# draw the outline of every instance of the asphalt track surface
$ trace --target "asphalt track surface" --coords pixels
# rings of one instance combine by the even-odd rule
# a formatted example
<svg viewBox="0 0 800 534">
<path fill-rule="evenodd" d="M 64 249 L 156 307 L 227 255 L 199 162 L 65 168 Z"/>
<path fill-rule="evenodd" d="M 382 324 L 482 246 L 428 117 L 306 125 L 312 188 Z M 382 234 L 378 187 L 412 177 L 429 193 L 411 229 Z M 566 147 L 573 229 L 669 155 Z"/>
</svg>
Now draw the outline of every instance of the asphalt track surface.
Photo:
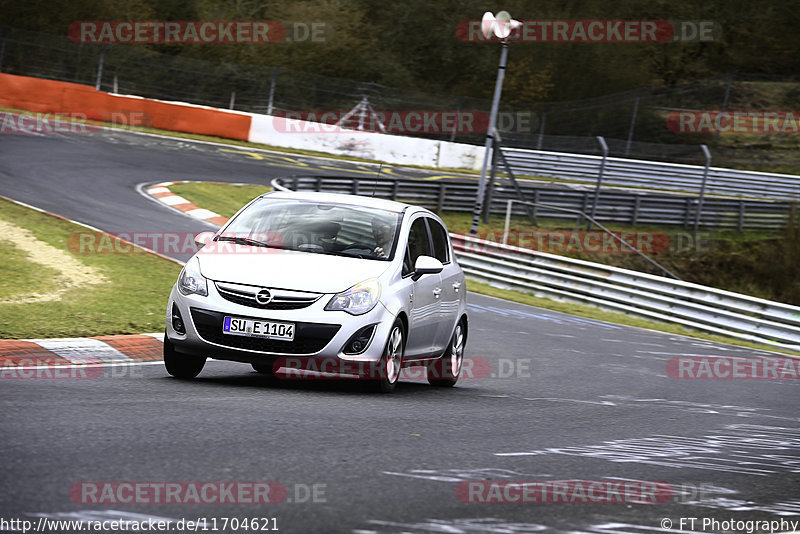
<svg viewBox="0 0 800 534">
<path fill-rule="evenodd" d="M 247 532 L 223 518 L 272 518 L 281 532 L 425 533 L 530 532 L 646 533 L 651 532 L 742 532 L 746 525 L 727 525 L 723 521 L 800 520 L 800 426 L 797 413 L 799 380 L 676 380 L 667 375 L 667 361 L 678 356 L 761 357 L 769 353 L 599 322 L 470 294 L 470 334 L 466 354 L 475 372 L 452 389 L 433 388 L 416 376 L 402 381 L 393 395 L 375 395 L 357 384 L 340 381 L 285 381 L 273 386 L 245 365 L 211 360 L 196 381 L 172 380 L 159 364 L 109 368 L 102 378 L 90 380 L 0 380 L 0 519 L 90 519 L 206 518 L 209 533 L 215 517 L 217 532 Z M 291 157 L 129 134 L 101 134 L 81 136 L 2 136 L 0 143 L 0 194 L 111 232 L 206 230 L 205 224 L 157 204 L 136 192 L 138 184 L 180 180 L 208 180 L 268 184 L 271 177 L 316 172 L 345 174 L 374 172 L 373 166 Z M 459 498 L 460 484 L 470 481 L 609 481 L 663 481 L 674 493 L 661 503 L 469 503 Z M 285 500 L 268 504 L 95 503 L 69 492 L 80 483 L 265 482 L 279 483 L 287 492 Z M 425 178 L 425 172 L 389 169 L 393 173 Z"/>
</svg>

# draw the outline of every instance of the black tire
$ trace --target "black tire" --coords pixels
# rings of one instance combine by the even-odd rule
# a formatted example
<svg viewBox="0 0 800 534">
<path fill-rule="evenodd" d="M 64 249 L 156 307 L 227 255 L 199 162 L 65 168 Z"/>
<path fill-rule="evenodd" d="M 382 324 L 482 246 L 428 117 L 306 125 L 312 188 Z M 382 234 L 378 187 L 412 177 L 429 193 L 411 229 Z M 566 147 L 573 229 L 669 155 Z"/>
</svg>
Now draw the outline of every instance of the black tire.
<svg viewBox="0 0 800 534">
<path fill-rule="evenodd" d="M 252 363 L 252 368 L 270 383 L 274 383 L 278 381 L 278 377 L 276 376 L 273 364 L 261 363 Z"/>
<path fill-rule="evenodd" d="M 427 378 L 430 385 L 441 387 L 451 387 L 455 385 L 459 378 L 463 362 L 463 356 L 466 343 L 467 333 L 466 326 L 462 319 L 456 326 L 452 337 L 444 354 L 438 359 L 428 365 L 427 370 Z"/>
<path fill-rule="evenodd" d="M 163 357 L 165 366 L 168 373 L 172 376 L 181 379 L 191 379 L 196 377 L 202 370 L 206 361 L 206 357 L 193 356 L 182 354 L 176 352 L 172 343 L 165 334 L 163 346 Z"/>
<path fill-rule="evenodd" d="M 394 323 L 390 332 L 382 357 L 377 366 L 373 366 L 372 371 L 373 374 L 372 379 L 374 388 L 378 391 L 384 393 L 391 393 L 396 387 L 402 368 L 402 363 L 405 345 L 405 338 L 402 320 L 397 319 Z"/>
</svg>

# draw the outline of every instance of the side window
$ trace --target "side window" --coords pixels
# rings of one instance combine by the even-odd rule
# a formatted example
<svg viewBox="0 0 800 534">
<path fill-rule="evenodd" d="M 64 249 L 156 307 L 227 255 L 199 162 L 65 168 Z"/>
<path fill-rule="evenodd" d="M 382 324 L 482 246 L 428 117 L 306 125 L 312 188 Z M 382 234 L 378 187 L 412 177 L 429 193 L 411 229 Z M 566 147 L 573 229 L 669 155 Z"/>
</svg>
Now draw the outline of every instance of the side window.
<svg viewBox="0 0 800 534">
<path fill-rule="evenodd" d="M 404 267 L 404 274 L 407 274 L 413 271 L 413 267 L 418 257 L 422 255 L 431 255 L 428 237 L 427 227 L 425 223 L 425 218 L 419 217 L 413 222 L 409 231 L 408 244 L 405 261 L 408 262 L 409 271 L 406 273 Z"/>
<path fill-rule="evenodd" d="M 446 231 L 439 222 L 431 218 L 427 219 L 429 226 L 433 244 L 433 256 L 444 264 L 449 263 L 449 254 L 448 237 Z"/>
</svg>

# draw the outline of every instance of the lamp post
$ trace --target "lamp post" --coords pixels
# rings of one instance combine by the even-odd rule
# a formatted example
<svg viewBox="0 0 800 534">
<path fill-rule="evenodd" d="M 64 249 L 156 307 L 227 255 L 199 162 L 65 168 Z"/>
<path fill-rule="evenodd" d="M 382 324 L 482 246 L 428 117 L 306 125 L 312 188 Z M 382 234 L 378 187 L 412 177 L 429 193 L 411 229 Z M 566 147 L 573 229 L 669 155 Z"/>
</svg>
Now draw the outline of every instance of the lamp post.
<svg viewBox="0 0 800 534">
<path fill-rule="evenodd" d="M 512 19 L 507 11 L 500 11 L 495 18 L 491 12 L 485 12 L 482 20 L 481 31 L 486 39 L 492 33 L 501 40 L 502 46 L 501 53 L 486 139 L 484 159 L 481 172 L 472 223 L 469 235 L 477 235 L 478 227 L 484 201 L 486 177 L 489 164 L 492 159 L 492 151 L 494 147 L 494 139 L 497 116 L 507 60 L 508 50 L 508 38 L 512 31 L 520 26 L 520 22 Z"/>
</svg>

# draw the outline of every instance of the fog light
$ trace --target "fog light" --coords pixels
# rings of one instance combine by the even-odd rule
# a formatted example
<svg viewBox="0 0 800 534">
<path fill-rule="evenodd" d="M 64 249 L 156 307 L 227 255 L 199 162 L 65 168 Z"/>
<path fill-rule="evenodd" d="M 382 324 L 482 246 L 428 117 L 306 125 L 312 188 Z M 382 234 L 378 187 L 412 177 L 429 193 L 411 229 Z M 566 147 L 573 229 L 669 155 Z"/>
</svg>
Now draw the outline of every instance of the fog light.
<svg viewBox="0 0 800 534">
<path fill-rule="evenodd" d="M 185 326 L 181 315 L 175 303 L 173 303 L 171 320 L 173 328 L 178 334 L 186 334 Z"/>
<path fill-rule="evenodd" d="M 374 333 L 376 325 L 369 325 L 357 331 L 348 341 L 345 345 L 343 352 L 349 355 L 353 355 L 363 353 L 368 347 Z"/>
</svg>

